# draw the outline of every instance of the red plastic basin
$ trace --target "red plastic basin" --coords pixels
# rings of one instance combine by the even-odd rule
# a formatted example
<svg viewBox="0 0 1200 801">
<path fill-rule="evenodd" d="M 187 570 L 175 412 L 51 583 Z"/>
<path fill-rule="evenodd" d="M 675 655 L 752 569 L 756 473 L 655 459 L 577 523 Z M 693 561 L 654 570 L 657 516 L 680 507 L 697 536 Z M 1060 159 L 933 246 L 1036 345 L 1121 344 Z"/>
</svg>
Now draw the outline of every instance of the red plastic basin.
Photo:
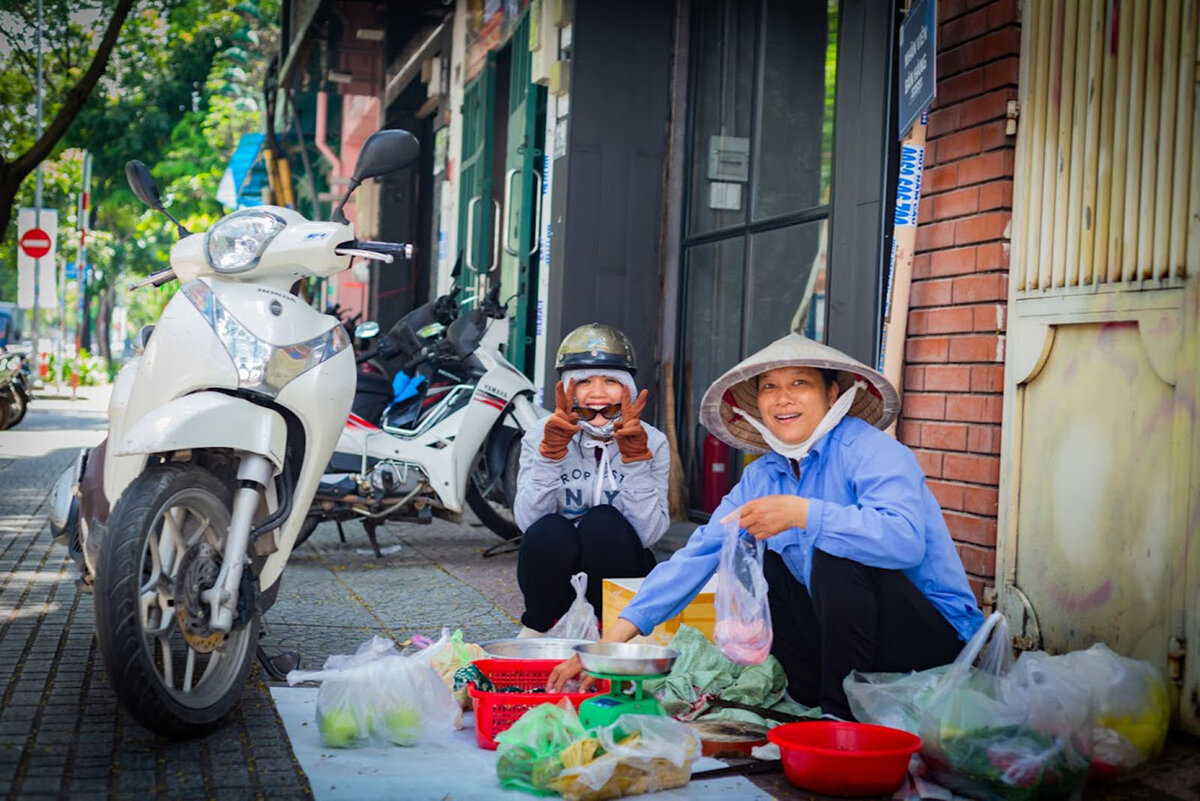
<svg viewBox="0 0 1200 801">
<path fill-rule="evenodd" d="M 893 793 L 903 782 L 912 754 L 920 750 L 922 743 L 919 737 L 905 731 L 876 725 L 837 721 L 820 720 L 785 724 L 768 731 L 768 739 L 780 747 L 785 776 L 793 784 L 802 789 L 827 795 L 854 796 L 883 795 Z"/>
</svg>

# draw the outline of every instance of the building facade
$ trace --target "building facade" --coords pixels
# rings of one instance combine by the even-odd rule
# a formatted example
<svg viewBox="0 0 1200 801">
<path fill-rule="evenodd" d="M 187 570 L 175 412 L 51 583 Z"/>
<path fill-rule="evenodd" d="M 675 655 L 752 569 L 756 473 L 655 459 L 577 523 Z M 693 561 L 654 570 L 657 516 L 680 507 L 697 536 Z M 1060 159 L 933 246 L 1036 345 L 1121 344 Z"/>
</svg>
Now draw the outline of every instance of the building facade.
<svg viewBox="0 0 1200 801">
<path fill-rule="evenodd" d="M 792 330 L 821 339 L 868 363 L 894 365 L 904 400 L 897 436 L 914 450 L 940 503 L 981 606 L 1004 610 L 1024 646 L 1064 651 L 1099 640 L 1160 666 L 1171 679 L 1181 725 L 1200 726 L 1200 437 L 1196 433 L 1200 315 L 1200 160 L 1196 132 L 1197 0 L 1123 5 L 1116 0 L 939 0 L 936 4 L 936 99 L 903 150 L 895 105 L 901 3 L 867 0 L 782 3 L 765 0 L 435 0 L 382 3 L 359 0 L 285 1 L 278 89 L 292 94 L 297 126 L 329 188 L 317 205 L 336 195 L 366 134 L 383 127 L 405 127 L 421 138 L 423 161 L 360 195 L 357 222 L 369 235 L 417 243 L 413 265 L 347 275 L 338 292 L 385 325 L 450 284 L 455 264 L 465 298 L 499 281 L 511 315 L 488 334 L 545 394 L 552 393 L 554 349 L 566 330 L 597 319 L 621 327 L 636 344 L 639 385 L 651 388 L 656 424 L 673 414 L 692 516 L 700 520 L 739 475 L 744 459 L 707 435 L 698 422 L 699 399 L 710 382 L 737 360 Z M 922 144 L 924 148 L 915 241 L 898 235 L 897 190 L 903 156 Z M 885 355 L 885 318 L 903 330 L 902 346 Z"/>
</svg>

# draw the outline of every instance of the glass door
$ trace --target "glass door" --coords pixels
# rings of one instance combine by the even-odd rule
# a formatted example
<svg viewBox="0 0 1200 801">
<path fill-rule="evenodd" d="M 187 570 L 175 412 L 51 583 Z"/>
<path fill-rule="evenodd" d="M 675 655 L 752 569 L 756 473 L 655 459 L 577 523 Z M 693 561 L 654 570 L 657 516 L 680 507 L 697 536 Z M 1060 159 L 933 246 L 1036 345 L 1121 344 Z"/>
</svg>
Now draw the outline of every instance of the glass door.
<svg viewBox="0 0 1200 801">
<path fill-rule="evenodd" d="M 793 330 L 822 341 L 825 337 L 825 294 L 828 228 L 832 179 L 833 120 L 839 2 L 797 3 L 784 0 L 720 0 L 694 5 L 689 125 L 682 269 L 680 360 L 683 367 L 678 400 L 681 446 L 693 512 L 709 513 L 740 475 L 744 458 L 711 436 L 699 423 L 700 400 L 710 383 L 744 357 Z"/>
</svg>

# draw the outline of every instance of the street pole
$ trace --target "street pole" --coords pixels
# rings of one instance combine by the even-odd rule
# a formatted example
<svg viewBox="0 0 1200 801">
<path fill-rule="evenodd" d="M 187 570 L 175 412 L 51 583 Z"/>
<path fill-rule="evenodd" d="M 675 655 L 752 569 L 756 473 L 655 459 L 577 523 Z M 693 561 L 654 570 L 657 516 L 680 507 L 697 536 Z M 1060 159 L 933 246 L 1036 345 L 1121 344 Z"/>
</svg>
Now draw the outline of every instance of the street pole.
<svg viewBox="0 0 1200 801">
<path fill-rule="evenodd" d="M 76 333 L 76 354 L 78 359 L 82 351 L 87 281 L 87 240 L 90 211 L 90 193 L 92 158 L 90 152 L 84 151 L 82 178 L 82 189 L 78 224 L 80 236 L 77 277 L 79 297 Z"/>
<path fill-rule="evenodd" d="M 38 0 L 37 9 L 37 30 L 36 34 L 37 50 L 36 85 L 36 139 L 40 141 L 43 131 L 43 59 L 42 50 L 43 4 L 42 0 Z M 39 349 L 40 345 L 39 328 L 40 304 L 40 256 L 34 259 L 34 295 L 32 327 L 33 346 L 30 356 L 32 374 L 36 383 L 39 377 Z M 41 229 L 40 219 L 43 187 L 42 165 L 40 161 L 36 168 L 35 189 L 35 228 Z"/>
<path fill-rule="evenodd" d="M 74 368 L 72 378 L 72 399 L 76 399 L 82 347 L 82 334 L 84 322 L 84 310 L 86 302 L 87 248 L 88 213 L 89 215 L 91 155 L 84 149 L 81 168 L 81 185 L 77 215 L 77 224 L 80 238 L 76 266 L 76 276 L 78 300 L 77 305 L 77 316 L 75 336 L 75 349 Z"/>
</svg>

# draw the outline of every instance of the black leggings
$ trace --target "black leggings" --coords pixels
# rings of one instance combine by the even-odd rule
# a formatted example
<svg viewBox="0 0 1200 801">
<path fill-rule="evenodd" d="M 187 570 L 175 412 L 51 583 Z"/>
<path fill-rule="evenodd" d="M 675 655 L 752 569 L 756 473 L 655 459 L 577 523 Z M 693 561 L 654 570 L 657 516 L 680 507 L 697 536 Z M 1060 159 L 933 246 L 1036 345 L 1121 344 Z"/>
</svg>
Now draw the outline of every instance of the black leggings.
<svg viewBox="0 0 1200 801">
<path fill-rule="evenodd" d="M 795 701 L 852 720 L 842 681 L 851 671 L 898 672 L 921 670 L 952 662 L 964 646 L 955 629 L 902 572 L 871 567 L 814 549 L 809 590 L 794 577 L 778 553 L 768 550 L 764 559 L 764 574 L 769 586 L 768 596 L 774 632 L 772 651 L 787 673 L 789 694 Z"/>
<path fill-rule="evenodd" d="M 526 609 L 521 619 L 522 624 L 538 631 L 546 631 L 566 612 L 575 597 L 569 578 L 582 570 L 588 577 L 586 596 L 600 619 L 602 612 L 602 581 L 606 578 L 644 577 L 655 565 L 655 558 L 642 544 L 635 530 L 622 514 L 610 505 L 594 506 L 574 522 L 558 514 L 545 515 L 530 526 L 523 534 L 518 558 L 517 575 L 519 586 L 524 596 Z"/>
</svg>

